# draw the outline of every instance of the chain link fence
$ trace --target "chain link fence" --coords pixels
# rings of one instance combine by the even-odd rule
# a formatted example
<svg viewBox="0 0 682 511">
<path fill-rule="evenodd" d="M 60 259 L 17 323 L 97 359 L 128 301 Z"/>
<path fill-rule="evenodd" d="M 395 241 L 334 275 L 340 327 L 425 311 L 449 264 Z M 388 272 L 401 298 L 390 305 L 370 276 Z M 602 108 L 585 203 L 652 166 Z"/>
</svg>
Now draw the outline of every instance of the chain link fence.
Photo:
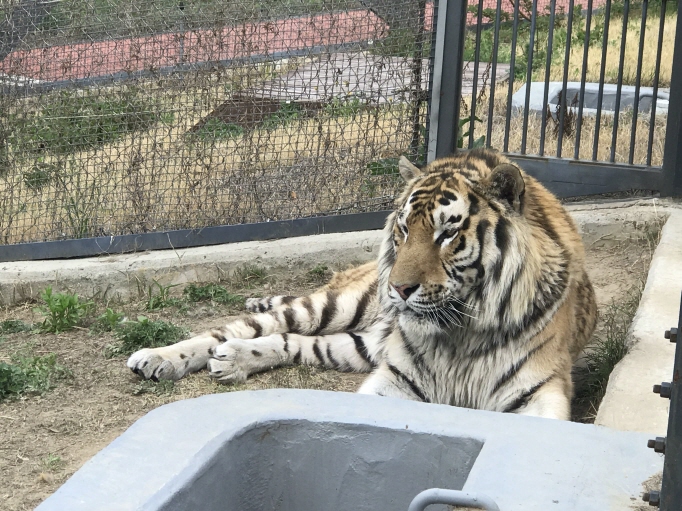
<svg viewBox="0 0 682 511">
<path fill-rule="evenodd" d="M 397 156 L 407 154 L 414 162 L 424 159 L 433 6 L 420 0 L 358 2 L 354 0 L 278 0 L 229 2 L 213 0 L 150 0 L 142 3 L 129 0 L 0 0 L 0 243 L 9 244 L 207 227 L 386 209 L 401 186 L 397 174 Z"/>
</svg>

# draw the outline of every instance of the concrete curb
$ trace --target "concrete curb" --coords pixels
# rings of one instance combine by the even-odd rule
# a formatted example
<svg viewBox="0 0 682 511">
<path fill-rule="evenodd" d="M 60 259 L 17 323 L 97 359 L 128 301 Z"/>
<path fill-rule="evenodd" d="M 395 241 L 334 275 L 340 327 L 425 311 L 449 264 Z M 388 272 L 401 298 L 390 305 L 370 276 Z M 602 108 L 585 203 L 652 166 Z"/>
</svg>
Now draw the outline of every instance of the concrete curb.
<svg viewBox="0 0 682 511">
<path fill-rule="evenodd" d="M 675 346 L 662 337 L 666 329 L 677 325 L 682 287 L 682 210 L 673 209 L 661 233 L 661 240 L 654 253 L 644 291 L 630 331 L 633 345 L 629 353 L 615 368 L 610 377 L 605 396 L 599 409 L 595 423 L 617 429 L 655 433 L 664 437 L 667 431 L 669 400 L 661 398 L 652 392 L 653 385 L 672 379 Z"/>
<path fill-rule="evenodd" d="M 381 239 L 381 230 L 338 234 L 327 234 L 262 242 L 248 242 L 178 250 L 169 250 L 65 260 L 0 263 L 0 305 L 6 306 L 37 298 L 45 287 L 52 286 L 55 292 L 68 291 L 77 293 L 82 296 L 125 301 L 145 293 L 149 285 L 155 280 L 163 285 L 181 285 L 173 291 L 180 292 L 184 283 L 216 281 L 245 264 L 256 264 L 267 267 L 313 266 L 321 262 L 343 264 L 376 259 Z M 587 243 L 603 239 L 620 239 L 630 236 L 641 236 L 645 223 L 664 216 L 672 205 L 655 200 L 604 203 L 580 203 L 567 206 L 582 231 Z"/>
</svg>

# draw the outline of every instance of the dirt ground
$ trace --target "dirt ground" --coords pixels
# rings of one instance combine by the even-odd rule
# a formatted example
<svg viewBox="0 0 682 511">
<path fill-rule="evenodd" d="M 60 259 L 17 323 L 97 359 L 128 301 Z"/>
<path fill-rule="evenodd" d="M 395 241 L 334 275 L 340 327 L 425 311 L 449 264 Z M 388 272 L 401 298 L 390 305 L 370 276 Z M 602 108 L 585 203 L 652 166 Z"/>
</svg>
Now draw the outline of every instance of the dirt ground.
<svg viewBox="0 0 682 511">
<path fill-rule="evenodd" d="M 211 393 L 278 387 L 310 388 L 354 392 L 359 386 L 365 375 L 347 374 L 304 367 L 281 369 L 253 377 L 245 385 L 223 386 L 210 381 L 205 371 L 192 375 L 172 385 L 144 383 L 125 367 L 125 357 L 107 359 L 104 355 L 105 347 L 114 341 L 113 333 L 95 334 L 85 327 L 59 334 L 42 334 L 31 332 L 4 335 L 0 341 L 0 361 L 5 361 L 14 353 L 29 346 L 34 354 L 56 353 L 59 363 L 72 370 L 72 376 L 41 396 L 26 396 L 0 403 L 0 510 L 31 510 L 53 492 L 85 462 L 151 409 L 170 402 Z M 601 307 L 624 298 L 634 284 L 644 282 L 654 246 L 643 240 L 617 243 L 601 240 L 587 247 L 587 265 Z M 237 308 L 203 303 L 190 305 L 184 310 L 172 307 L 153 313 L 144 312 L 142 302 L 110 306 L 133 317 L 143 313 L 152 319 L 165 319 L 196 332 L 220 325 L 239 312 Z M 313 289 L 328 277 L 329 272 L 309 272 L 309 268 L 285 268 L 268 275 L 265 283 L 250 289 L 233 289 L 246 297 L 285 293 L 302 293 Z M 43 317 L 34 309 L 38 304 L 28 304 L 0 312 L 0 319 L 20 319 L 29 323 L 39 323 Z"/>
</svg>

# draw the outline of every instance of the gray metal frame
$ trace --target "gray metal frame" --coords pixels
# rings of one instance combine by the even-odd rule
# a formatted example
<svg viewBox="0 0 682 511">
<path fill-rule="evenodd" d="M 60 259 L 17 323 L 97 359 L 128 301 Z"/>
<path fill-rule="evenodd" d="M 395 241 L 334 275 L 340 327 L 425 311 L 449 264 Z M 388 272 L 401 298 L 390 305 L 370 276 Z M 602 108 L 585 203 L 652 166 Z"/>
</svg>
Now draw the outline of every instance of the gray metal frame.
<svg viewBox="0 0 682 511">
<path fill-rule="evenodd" d="M 208 227 L 200 230 L 190 229 L 115 236 L 16 244 L 0 246 L 0 262 L 58 259 L 138 252 L 152 250 L 166 250 L 251 241 L 263 241 L 321 234 L 381 229 L 390 211 L 375 212 L 306 218 L 293 220 L 248 224 Z"/>
<path fill-rule="evenodd" d="M 679 317 L 677 327 L 666 331 L 664 337 L 676 344 L 672 381 L 654 385 L 653 391 L 663 398 L 670 399 L 668 427 L 666 437 L 658 437 L 649 440 L 647 446 L 657 452 L 665 455 L 661 489 L 648 491 L 641 498 L 651 506 L 658 507 L 663 511 L 678 511 L 682 503 L 682 382 L 679 377 L 682 367 L 682 349 L 678 340 L 682 331 L 682 299 L 681 297 Z"/>
</svg>

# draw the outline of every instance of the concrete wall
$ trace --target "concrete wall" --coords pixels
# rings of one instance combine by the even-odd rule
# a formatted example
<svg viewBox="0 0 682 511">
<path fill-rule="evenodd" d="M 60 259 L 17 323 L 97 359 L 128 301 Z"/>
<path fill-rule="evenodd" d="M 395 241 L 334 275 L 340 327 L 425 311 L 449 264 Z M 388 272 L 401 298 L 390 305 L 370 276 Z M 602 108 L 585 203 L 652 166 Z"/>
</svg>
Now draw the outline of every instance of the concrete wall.
<svg viewBox="0 0 682 511">
<path fill-rule="evenodd" d="M 624 511 L 641 498 L 642 483 L 662 469 L 662 457 L 646 447 L 647 435 L 590 425 L 422 403 L 375 396 L 300 390 L 272 390 L 211 395 L 166 405 L 150 412 L 83 467 L 36 511 L 216 510 L 237 511 L 401 511 L 419 491 L 435 486 L 491 496 L 503 511 Z"/>
</svg>

